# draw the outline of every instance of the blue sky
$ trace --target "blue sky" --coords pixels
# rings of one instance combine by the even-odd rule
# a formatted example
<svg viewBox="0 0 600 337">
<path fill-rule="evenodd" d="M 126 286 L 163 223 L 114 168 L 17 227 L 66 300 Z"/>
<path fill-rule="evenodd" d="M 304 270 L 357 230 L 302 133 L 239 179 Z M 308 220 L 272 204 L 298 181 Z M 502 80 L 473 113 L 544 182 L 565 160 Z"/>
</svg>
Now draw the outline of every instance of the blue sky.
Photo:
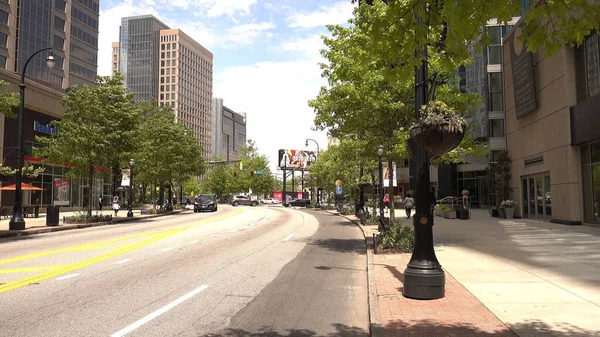
<svg viewBox="0 0 600 337">
<path fill-rule="evenodd" d="M 269 156 L 272 171 L 275 167 L 277 150 L 281 148 L 304 149 L 305 138 L 317 139 L 322 149 L 326 148 L 326 133 L 312 131 L 314 113 L 307 105 L 307 101 L 317 95 L 319 88 L 326 83 L 321 77 L 318 62 L 322 61 L 318 51 L 323 47 L 320 36 L 327 33 L 326 24 L 345 24 L 352 14 L 353 6 L 350 0 L 328 1 L 305 0 L 100 0 L 99 75 L 110 75 L 111 42 L 118 41 L 118 33 L 121 17 L 148 14 L 156 16 L 172 28 L 179 28 L 214 53 L 213 96 L 223 98 L 226 106 L 236 111 L 247 112 L 248 122 L 247 137 L 257 142 L 260 152 Z"/>
</svg>

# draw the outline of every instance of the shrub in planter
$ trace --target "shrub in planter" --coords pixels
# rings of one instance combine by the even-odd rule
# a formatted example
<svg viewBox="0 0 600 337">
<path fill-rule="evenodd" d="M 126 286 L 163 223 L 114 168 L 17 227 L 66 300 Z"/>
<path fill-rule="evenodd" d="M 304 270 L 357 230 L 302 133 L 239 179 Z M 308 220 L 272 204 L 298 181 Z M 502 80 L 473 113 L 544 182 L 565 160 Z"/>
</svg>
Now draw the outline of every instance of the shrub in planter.
<svg viewBox="0 0 600 337">
<path fill-rule="evenodd" d="M 456 211 L 452 206 L 448 205 L 441 205 L 441 216 L 447 219 L 455 219 L 456 217 Z"/>
<path fill-rule="evenodd" d="M 64 223 L 75 224 L 89 223 L 108 222 L 112 221 L 112 215 L 93 215 L 89 216 L 86 214 L 76 214 L 76 215 L 64 218 Z"/>
<path fill-rule="evenodd" d="M 409 253 L 413 251 L 414 247 L 414 232 L 412 227 L 406 226 L 402 226 L 402 223 L 398 222 L 394 222 L 391 226 L 389 230 L 385 231 L 379 236 L 378 241 L 381 248 L 385 250 L 389 250 L 401 252 L 405 253 Z"/>
<path fill-rule="evenodd" d="M 501 206 L 504 210 L 505 214 L 504 214 L 506 218 L 511 219 L 514 217 L 514 207 L 516 206 L 516 202 L 513 200 L 505 200 L 501 202 Z"/>
<path fill-rule="evenodd" d="M 467 120 L 442 101 L 437 100 L 430 102 L 421 108 L 421 117 L 419 121 L 410 128 L 409 132 L 412 138 L 418 146 L 426 150 L 435 158 L 455 148 L 461 143 L 468 125 Z"/>
</svg>

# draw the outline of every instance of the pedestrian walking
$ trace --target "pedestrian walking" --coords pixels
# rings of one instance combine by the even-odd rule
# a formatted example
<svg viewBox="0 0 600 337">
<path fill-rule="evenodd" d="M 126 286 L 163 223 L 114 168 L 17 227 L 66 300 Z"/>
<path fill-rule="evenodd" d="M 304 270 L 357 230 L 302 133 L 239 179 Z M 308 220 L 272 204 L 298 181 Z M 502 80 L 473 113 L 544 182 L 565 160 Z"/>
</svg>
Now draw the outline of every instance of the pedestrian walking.
<svg viewBox="0 0 600 337">
<path fill-rule="evenodd" d="M 384 208 L 389 209 L 390 201 L 389 194 L 386 194 L 383 200 L 384 204 Z"/>
<path fill-rule="evenodd" d="M 102 211 L 102 205 L 103 207 L 102 201 L 102 197 L 99 197 L 98 204 L 98 210 L 101 211 Z"/>
<path fill-rule="evenodd" d="M 414 208 L 415 204 L 415 202 L 410 193 L 409 192 L 406 196 L 406 197 L 403 202 L 405 207 L 406 214 L 408 220 L 411 216 L 412 210 Z"/>
<path fill-rule="evenodd" d="M 115 211 L 115 216 L 117 216 L 120 209 L 119 198 L 116 194 L 113 198 L 113 201 L 112 206 L 114 213 Z"/>
<path fill-rule="evenodd" d="M 463 207 L 466 209 L 468 205 L 468 200 L 470 192 L 467 187 L 464 187 L 464 189 L 462 191 Z"/>
</svg>

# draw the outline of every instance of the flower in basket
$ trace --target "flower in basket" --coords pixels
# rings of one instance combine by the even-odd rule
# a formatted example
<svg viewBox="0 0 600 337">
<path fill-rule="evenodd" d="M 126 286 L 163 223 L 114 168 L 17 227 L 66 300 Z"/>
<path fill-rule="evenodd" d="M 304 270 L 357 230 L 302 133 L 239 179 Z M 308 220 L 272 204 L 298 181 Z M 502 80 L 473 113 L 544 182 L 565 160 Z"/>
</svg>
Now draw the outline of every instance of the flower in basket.
<svg viewBox="0 0 600 337">
<path fill-rule="evenodd" d="M 34 168 L 33 166 L 29 165 L 22 167 L 22 176 L 25 177 L 34 178 L 45 171 L 45 168 L 43 167 L 39 167 L 35 169 Z"/>
<path fill-rule="evenodd" d="M 516 205 L 516 201 L 512 200 L 505 200 L 501 202 L 502 209 L 503 208 L 514 208 Z"/>
<path fill-rule="evenodd" d="M 444 130 L 450 132 L 463 133 L 468 126 L 467 120 L 444 102 L 437 100 L 429 102 L 427 105 L 423 105 L 421 111 L 421 118 L 419 124 L 424 128 L 430 128 Z"/>
<path fill-rule="evenodd" d="M 15 174 L 17 170 L 15 169 L 10 168 L 12 167 L 1 165 L 0 163 L 0 175 L 5 176 L 11 176 Z"/>
</svg>

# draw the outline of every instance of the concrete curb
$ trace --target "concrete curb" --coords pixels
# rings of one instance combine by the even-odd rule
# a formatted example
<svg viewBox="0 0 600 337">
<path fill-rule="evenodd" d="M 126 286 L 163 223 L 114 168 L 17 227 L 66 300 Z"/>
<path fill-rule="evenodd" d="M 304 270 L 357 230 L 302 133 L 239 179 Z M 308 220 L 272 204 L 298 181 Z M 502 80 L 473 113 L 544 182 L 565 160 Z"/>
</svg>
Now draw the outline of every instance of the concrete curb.
<svg viewBox="0 0 600 337">
<path fill-rule="evenodd" d="M 182 213 L 190 210 L 186 209 L 184 210 L 176 210 L 168 213 L 151 215 L 140 217 L 122 218 L 107 222 L 90 223 L 82 224 L 72 224 L 53 226 L 42 227 L 28 230 L 8 231 L 9 230 L 0 232 L 0 238 L 16 237 L 30 235 L 62 231 L 68 230 L 79 229 L 124 223 L 132 222 L 159 217 Z"/>
<path fill-rule="evenodd" d="M 338 215 L 354 223 L 359 227 L 365 238 L 367 257 L 367 274 L 368 294 L 369 312 L 370 332 L 370 336 L 375 337 L 384 337 L 381 321 L 381 317 L 379 308 L 379 304 L 375 282 L 374 261 L 374 256 L 373 252 L 370 248 L 374 243 L 372 237 L 368 236 L 364 227 L 359 222 L 344 215 L 339 214 L 336 212 L 329 212 L 329 213 Z"/>
</svg>

